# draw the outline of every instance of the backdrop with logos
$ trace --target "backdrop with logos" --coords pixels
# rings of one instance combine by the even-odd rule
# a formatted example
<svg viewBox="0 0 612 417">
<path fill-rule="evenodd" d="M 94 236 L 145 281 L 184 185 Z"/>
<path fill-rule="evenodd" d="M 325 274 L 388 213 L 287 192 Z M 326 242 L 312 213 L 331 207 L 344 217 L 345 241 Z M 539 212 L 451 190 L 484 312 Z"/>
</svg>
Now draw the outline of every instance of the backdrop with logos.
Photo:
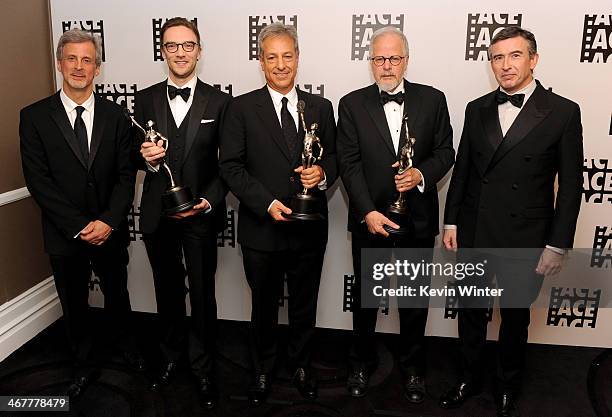
<svg viewBox="0 0 612 417">
<path fill-rule="evenodd" d="M 93 2 L 54 0 L 51 4 L 53 40 L 55 45 L 64 31 L 79 27 L 101 36 L 104 48 L 101 75 L 95 80 L 96 92 L 132 111 L 135 92 L 167 77 L 167 68 L 161 56 L 160 26 L 170 17 L 183 16 L 197 23 L 204 45 L 197 76 L 234 97 L 263 86 L 264 78 L 257 60 L 257 36 L 262 27 L 277 20 L 298 27 L 301 55 L 297 83 L 301 89 L 329 98 L 336 109 L 341 96 L 373 82 L 367 61 L 370 37 L 377 28 L 391 24 L 404 32 L 410 43 L 410 57 L 406 79 L 433 86 L 446 93 L 456 148 L 462 131 L 465 103 L 496 88 L 486 53 L 491 37 L 501 28 L 512 25 L 524 27 L 536 34 L 540 59 L 534 75 L 546 87 L 580 104 L 584 131 L 584 190 L 575 247 L 593 249 L 589 267 L 594 274 L 609 274 L 612 268 L 612 81 L 612 8 L 608 0 L 588 0 L 568 3 L 554 10 L 545 2 L 518 0 L 510 4 L 480 0 L 459 3 L 448 0 L 421 2 L 388 1 L 382 6 L 363 0 L 331 3 L 321 0 L 283 5 L 267 0 L 260 1 L 234 0 L 223 2 L 176 1 L 171 4 L 157 0 L 127 2 L 116 0 Z M 550 307 L 533 309 L 530 342 L 612 347 L 612 309 L 600 306 L 601 292 L 579 286 L 558 288 L 550 296 Z M 318 303 L 317 322 L 319 327 L 351 329 L 350 301 L 353 276 L 350 249 L 350 234 L 346 231 L 347 197 L 340 181 L 328 190 L 330 215 L 328 243 Z M 227 215 L 229 227 L 218 239 L 219 263 L 216 281 L 219 318 L 235 320 L 250 319 L 250 293 L 244 277 L 240 248 L 236 241 L 237 200 L 229 194 Z M 133 210 L 130 214 L 132 244 L 130 248 L 129 285 L 134 310 L 156 312 L 151 272 L 139 229 L 139 199 L 142 180 L 140 176 Z M 456 311 L 450 303 L 446 308 L 431 308 L 427 329 L 429 335 L 456 336 Z M 398 332 L 398 312 L 392 307 L 379 311 L 378 331 Z M 91 277 L 91 302 L 99 306 L 103 301 L 96 276 Z M 499 313 L 492 310 L 489 336 L 496 339 Z M 450 176 L 446 177 L 438 186 L 442 207 Z M 287 296 L 280 299 L 280 322 L 286 322 Z M 58 89 L 62 78 L 58 72 Z"/>
</svg>

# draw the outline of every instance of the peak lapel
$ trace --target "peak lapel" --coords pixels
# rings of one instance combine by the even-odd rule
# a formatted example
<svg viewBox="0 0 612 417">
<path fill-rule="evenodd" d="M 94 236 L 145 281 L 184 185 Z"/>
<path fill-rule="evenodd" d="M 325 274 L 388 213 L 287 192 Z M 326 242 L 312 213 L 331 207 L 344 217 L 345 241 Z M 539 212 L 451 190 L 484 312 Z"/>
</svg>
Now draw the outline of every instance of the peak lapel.
<svg viewBox="0 0 612 417">
<path fill-rule="evenodd" d="M 195 140 L 196 135 L 201 125 L 202 117 L 206 109 L 210 96 L 210 94 L 206 92 L 204 83 L 198 79 L 194 93 L 194 97 L 192 102 L 186 136 L 186 141 L 183 161 L 185 161 Z"/>
<path fill-rule="evenodd" d="M 154 112 L 156 120 L 152 120 L 156 123 L 156 130 L 160 133 L 166 138 L 168 134 L 168 127 L 167 123 L 168 119 L 168 115 L 167 82 L 165 81 L 158 85 L 157 91 L 152 95 L 153 102 Z M 147 119 L 142 122 L 146 123 Z"/>
<path fill-rule="evenodd" d="M 393 143 L 384 111 L 379 99 L 379 91 L 377 85 L 374 84 L 366 90 L 364 105 L 377 128 L 383 141 L 387 148 L 395 158 L 396 152 Z"/>
<path fill-rule="evenodd" d="M 545 95 L 546 91 L 542 86 L 538 84 L 530 99 L 526 102 L 506 134 L 501 144 L 495 153 L 491 165 L 496 163 L 514 147 L 526 138 L 526 136 L 550 114 L 551 110 L 548 105 Z"/>
</svg>

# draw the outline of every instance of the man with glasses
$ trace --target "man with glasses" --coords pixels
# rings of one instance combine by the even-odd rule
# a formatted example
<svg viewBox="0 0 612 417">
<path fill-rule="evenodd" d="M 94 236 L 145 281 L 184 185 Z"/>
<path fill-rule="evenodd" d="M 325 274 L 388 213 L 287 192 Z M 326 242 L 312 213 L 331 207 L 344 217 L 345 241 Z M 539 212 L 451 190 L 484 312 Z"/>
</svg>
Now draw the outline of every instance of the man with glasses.
<svg viewBox="0 0 612 417">
<path fill-rule="evenodd" d="M 353 290 L 353 342 L 349 360 L 352 368 L 347 385 L 351 397 L 361 397 L 366 395 L 370 373 L 375 369 L 377 361 L 374 335 L 378 309 L 361 307 L 361 278 L 362 248 L 433 248 L 435 237 L 439 232 L 437 184 L 451 168 L 454 160 L 452 133 L 446 101 L 443 93 L 431 87 L 406 81 L 403 77 L 408 64 L 408 43 L 403 33 L 392 26 L 376 30 L 371 39 L 370 50 L 370 67 L 376 83 L 348 94 L 340 100 L 337 145 L 341 176 L 349 197 L 348 229 L 352 234 L 352 248 L 353 264 L 356 281 Z M 403 388 L 406 399 L 413 403 L 421 403 L 425 397 L 424 377 L 425 373 L 425 359 L 424 334 L 428 311 L 425 300 L 421 308 L 400 308 L 400 366 L 404 379 Z M 397 198 L 398 192 L 407 192 L 407 201 L 413 233 L 391 237 L 384 227 L 399 228 L 384 214 L 389 203 Z M 401 175 L 397 174 L 398 156 L 406 137 L 404 122 L 406 115 L 410 136 L 416 139 L 413 149 L 413 166 Z M 426 250 L 427 256 L 431 256 L 432 251 Z"/>
<path fill-rule="evenodd" d="M 153 273 L 158 313 L 161 320 L 160 333 L 160 346 L 163 359 L 161 371 L 150 387 L 156 392 L 170 381 L 183 351 L 187 350 L 191 371 L 196 379 L 201 402 L 208 408 L 214 407 L 218 397 L 213 368 L 215 348 L 217 312 L 215 294 L 215 276 L 217 264 L 217 233 L 225 227 L 226 208 L 225 197 L 227 191 L 218 174 L 218 139 L 220 127 L 230 96 L 199 80 L 196 75 L 196 66 L 202 51 L 199 32 L 196 25 L 184 18 L 178 17 L 168 20 L 161 28 L 162 54 L 168 66 L 168 79 L 138 92 L 135 98 L 135 118 L 142 125 L 150 120 L 156 122 L 156 130 L 169 139 L 165 149 L 162 142 L 136 142 L 141 155 L 137 155 L 141 169 L 146 171 L 142 192 L 140 226 Z M 162 195 L 169 186 L 167 174 L 159 169 L 163 157 L 166 161 L 176 182 L 190 188 L 200 202 L 191 209 L 169 217 L 162 214 Z M 185 318 L 185 274 L 188 280 L 191 309 L 190 321 Z"/>
</svg>

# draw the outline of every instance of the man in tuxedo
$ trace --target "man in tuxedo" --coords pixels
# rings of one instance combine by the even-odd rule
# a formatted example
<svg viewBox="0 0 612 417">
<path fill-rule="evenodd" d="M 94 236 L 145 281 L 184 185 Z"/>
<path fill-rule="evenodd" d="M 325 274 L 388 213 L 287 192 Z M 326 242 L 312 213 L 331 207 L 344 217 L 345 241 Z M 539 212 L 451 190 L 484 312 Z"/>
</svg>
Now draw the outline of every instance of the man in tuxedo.
<svg viewBox="0 0 612 417">
<path fill-rule="evenodd" d="M 286 275 L 289 298 L 289 322 L 288 367 L 293 376 L 293 382 L 303 397 L 313 400 L 317 395 L 316 380 L 310 368 L 311 343 L 316 323 L 316 311 L 320 277 L 327 240 L 327 204 L 325 189 L 332 185 L 337 175 L 335 156 L 335 125 L 331 103 L 326 99 L 302 91 L 294 87 L 299 57 L 297 33 L 294 27 L 277 23 L 266 26 L 260 33 L 258 41 L 260 65 L 266 79 L 266 86 L 236 98 L 228 111 L 221 142 L 220 159 L 221 175 L 240 202 L 238 236 L 242 251 L 245 274 L 252 293 L 252 307 L 250 331 L 250 346 L 255 376 L 249 390 L 249 403 L 256 406 L 264 401 L 270 389 L 270 375 L 275 364 L 277 345 L 277 330 L 279 299 L 283 292 L 283 279 Z M 320 198 L 324 221 L 288 221 L 284 216 L 292 213 L 288 205 L 292 196 L 302 191 L 304 187 Z M 298 102 L 304 102 L 304 115 L 306 126 L 310 129 L 312 123 L 319 124 L 316 132 L 324 149 L 323 158 L 310 168 L 303 169 L 300 156 L 303 146 L 304 130 L 297 111 Z"/>
<path fill-rule="evenodd" d="M 135 98 L 135 118 L 142 125 L 150 120 L 156 122 L 156 130 L 169 139 L 166 149 L 161 142 L 140 142 L 140 168 L 146 171 L 142 192 L 140 226 L 153 273 L 158 313 L 161 320 L 160 333 L 160 348 L 163 359 L 160 373 L 150 387 L 155 391 L 166 385 L 175 373 L 179 359 L 187 347 L 191 371 L 197 381 L 200 399 L 207 408 L 214 407 L 219 396 L 214 376 L 214 363 L 217 323 L 217 311 L 215 295 L 215 276 L 217 264 L 217 233 L 225 228 L 226 211 L 225 198 L 227 191 L 218 174 L 218 146 L 220 127 L 230 96 L 199 80 L 196 75 L 196 66 L 202 51 L 198 26 L 184 18 L 178 17 L 168 20 L 161 28 L 162 54 L 168 66 L 168 79 L 138 92 Z M 169 178 L 164 169 L 159 169 L 164 157 L 176 183 L 188 187 L 199 201 L 193 208 L 171 216 L 163 215 L 162 195 L 169 186 Z M 187 275 L 192 317 L 187 321 L 185 305 L 185 275 Z"/>
<path fill-rule="evenodd" d="M 374 337 L 378 308 L 364 308 L 362 304 L 362 248 L 433 248 L 435 237 L 439 232 L 437 184 L 449 170 L 454 160 L 452 133 L 446 101 L 443 93 L 429 86 L 408 82 L 403 78 L 408 64 L 408 43 L 403 33 L 392 27 L 378 29 L 372 36 L 370 47 L 371 70 L 376 83 L 352 92 L 340 99 L 338 129 L 338 159 L 343 183 L 349 197 L 348 229 L 352 234 L 352 250 L 355 284 L 353 291 L 353 344 L 350 354 L 351 371 L 347 387 L 351 396 L 360 397 L 366 395 L 369 377 L 377 362 Z M 400 364 L 404 379 L 403 387 L 405 396 L 409 402 L 420 403 L 425 399 L 424 375 L 425 369 L 424 331 L 427 319 L 427 300 L 421 300 L 420 304 L 411 305 L 418 308 L 400 308 Z M 408 226 L 410 233 L 391 237 L 384 227 L 396 229 L 400 226 L 386 216 L 387 206 L 398 197 L 398 192 L 406 193 L 408 209 L 411 214 Z M 397 174 L 399 153 L 406 140 L 405 121 L 406 115 L 410 136 L 416 139 L 414 146 L 413 166 L 402 174 Z M 419 252 L 427 258 L 431 258 L 433 249 Z"/>
<path fill-rule="evenodd" d="M 544 276 L 553 275 L 559 271 L 565 250 L 572 247 L 581 197 L 583 156 L 581 119 L 578 105 L 545 89 L 532 75 L 538 61 L 535 36 L 530 32 L 517 27 L 502 29 L 492 40 L 489 50 L 491 68 L 500 88 L 469 103 L 466 108 L 464 126 L 455 167 L 447 196 L 445 215 L 444 246 L 449 249 L 466 248 L 540 248 L 533 258 L 519 256 L 510 263 L 496 255 L 489 257 L 489 275 L 494 275 L 499 286 L 506 287 L 500 302 L 501 323 L 499 333 L 499 358 L 498 375 L 500 392 L 497 399 L 498 416 L 518 416 L 516 403 L 524 361 L 530 318 L 529 306 L 536 296 Z M 482 388 L 481 359 L 486 338 L 487 321 L 485 308 L 464 308 L 459 311 L 459 336 L 461 344 L 463 372 L 457 384 L 441 398 L 440 405 L 445 408 L 458 407 Z M 509 293 L 517 280 L 536 287 L 520 308 L 507 302 L 517 294 Z M 559 179 L 555 200 L 555 178 Z"/>
<path fill-rule="evenodd" d="M 87 32 L 75 29 L 65 32 L 58 42 L 56 58 L 57 68 L 64 78 L 60 92 L 22 109 L 20 117 L 21 152 L 24 176 L 30 193 L 41 208 L 45 249 L 49 256 L 73 354 L 75 379 L 68 389 L 67 395 L 73 398 L 79 396 L 100 373 L 96 365 L 88 357 L 93 342 L 88 311 L 89 283 L 92 271 L 98 276 L 104 296 L 105 312 L 110 324 L 123 335 L 125 358 L 141 370 L 145 364 L 129 343 L 127 323 L 131 309 L 127 285 L 128 246 L 129 242 L 127 215 L 132 204 L 136 171 L 130 161 L 130 124 L 121 107 L 93 94 L 93 81 L 100 71 L 102 52 L 100 39 Z"/>
</svg>

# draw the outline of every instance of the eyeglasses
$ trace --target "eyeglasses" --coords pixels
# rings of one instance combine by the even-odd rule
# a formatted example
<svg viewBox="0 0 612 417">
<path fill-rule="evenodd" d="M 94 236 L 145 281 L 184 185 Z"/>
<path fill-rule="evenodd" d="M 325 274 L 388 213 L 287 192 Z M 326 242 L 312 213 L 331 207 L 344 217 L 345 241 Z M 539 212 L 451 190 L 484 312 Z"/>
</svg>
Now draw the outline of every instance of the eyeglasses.
<svg viewBox="0 0 612 417">
<path fill-rule="evenodd" d="M 180 45 L 183 49 L 183 51 L 188 52 L 192 52 L 195 48 L 196 45 L 200 46 L 199 45 L 198 43 L 191 41 L 186 41 L 181 43 L 171 42 L 167 42 L 163 44 L 163 45 L 167 52 L 172 53 L 177 52 Z"/>
<path fill-rule="evenodd" d="M 400 56 L 395 55 L 390 57 L 377 56 L 369 58 L 376 66 L 383 66 L 386 60 L 389 60 L 390 64 L 394 66 L 400 65 L 401 61 L 406 57 Z"/>
</svg>

